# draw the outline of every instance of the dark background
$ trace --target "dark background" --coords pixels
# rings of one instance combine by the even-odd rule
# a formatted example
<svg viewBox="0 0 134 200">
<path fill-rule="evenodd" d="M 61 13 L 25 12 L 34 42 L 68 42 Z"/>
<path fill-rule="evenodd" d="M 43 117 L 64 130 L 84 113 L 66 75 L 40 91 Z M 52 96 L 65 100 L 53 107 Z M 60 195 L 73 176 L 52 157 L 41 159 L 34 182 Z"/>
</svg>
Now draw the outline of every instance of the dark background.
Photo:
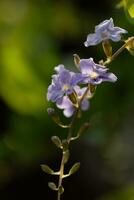
<svg viewBox="0 0 134 200">
<path fill-rule="evenodd" d="M 46 101 L 46 96 L 47 88 L 51 81 L 51 77 L 55 65 L 62 63 L 70 69 L 74 70 L 73 55 L 75 53 L 79 54 L 81 58 L 85 58 L 94 57 L 96 62 L 105 57 L 101 46 L 85 48 L 83 44 L 88 33 L 94 31 L 94 26 L 106 19 L 113 18 L 115 25 L 124 28 L 129 32 L 126 38 L 133 35 L 134 29 L 133 20 L 121 9 L 115 8 L 118 1 L 106 0 L 69 0 L 65 1 L 61 0 L 40 0 L 36 1 L 28 0 L 0 0 L 0 112 L 1 116 L 0 125 L 0 197 L 2 200 L 11 199 L 56 199 L 56 193 L 50 190 L 47 186 L 48 181 L 57 180 L 41 171 L 40 164 L 45 163 L 57 170 L 59 169 L 61 154 L 51 142 L 51 135 L 57 135 L 62 138 L 66 137 L 67 132 L 61 129 L 54 124 L 46 112 L 47 107 L 54 106 Z M 132 200 L 134 196 L 134 104 L 134 58 L 126 49 L 110 66 L 110 70 L 117 75 L 118 80 L 115 84 L 107 83 L 100 85 L 97 89 L 96 96 L 92 99 L 90 110 L 84 113 L 83 120 L 92 120 L 90 130 L 79 141 L 72 143 L 70 160 L 67 166 L 67 171 L 76 162 L 81 161 L 81 168 L 77 173 L 65 180 L 64 185 L 65 187 L 64 200 L 70 199 L 111 200 Z M 118 43 L 112 43 L 114 51 L 122 45 L 122 41 Z"/>
</svg>

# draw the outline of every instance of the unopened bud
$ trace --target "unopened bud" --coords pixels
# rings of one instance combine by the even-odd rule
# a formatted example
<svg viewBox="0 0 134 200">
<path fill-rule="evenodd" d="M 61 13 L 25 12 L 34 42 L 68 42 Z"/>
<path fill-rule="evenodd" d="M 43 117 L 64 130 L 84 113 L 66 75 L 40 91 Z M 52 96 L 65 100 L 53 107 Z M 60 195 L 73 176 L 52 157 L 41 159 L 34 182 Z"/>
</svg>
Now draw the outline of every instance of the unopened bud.
<svg viewBox="0 0 134 200">
<path fill-rule="evenodd" d="M 58 114 L 56 112 L 54 108 L 48 108 L 47 111 L 48 113 L 51 117 L 55 123 L 59 124 L 60 122 L 60 118 Z"/>
<path fill-rule="evenodd" d="M 74 62 L 77 68 L 79 68 L 80 58 L 77 54 L 72 55 L 74 56 Z"/>
<path fill-rule="evenodd" d="M 63 128 L 68 128 L 71 126 L 69 125 L 64 125 L 61 121 L 59 116 L 55 110 L 54 108 L 48 108 L 47 111 L 48 113 L 56 124 Z"/>
</svg>

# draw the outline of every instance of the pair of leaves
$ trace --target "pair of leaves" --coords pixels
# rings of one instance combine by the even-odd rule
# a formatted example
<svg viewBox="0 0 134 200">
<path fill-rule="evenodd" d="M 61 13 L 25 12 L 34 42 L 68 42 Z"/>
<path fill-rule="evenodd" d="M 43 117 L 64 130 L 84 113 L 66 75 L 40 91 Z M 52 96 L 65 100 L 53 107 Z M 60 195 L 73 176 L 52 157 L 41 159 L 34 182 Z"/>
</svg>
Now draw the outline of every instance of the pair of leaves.
<svg viewBox="0 0 134 200">
<path fill-rule="evenodd" d="M 45 164 L 41 165 L 42 170 L 46 173 L 48 174 L 55 175 L 59 175 L 60 172 L 55 172 L 47 165 L 43 165 Z M 79 167 L 80 167 L 80 163 L 78 162 L 74 164 L 67 175 L 64 175 L 64 177 L 65 177 L 69 176 L 73 174 L 77 171 L 78 171 Z"/>
<path fill-rule="evenodd" d="M 63 186 L 60 186 L 58 189 L 55 183 L 53 182 L 49 182 L 48 184 L 49 188 L 55 191 L 59 191 L 60 194 L 63 194 L 64 190 Z"/>
</svg>

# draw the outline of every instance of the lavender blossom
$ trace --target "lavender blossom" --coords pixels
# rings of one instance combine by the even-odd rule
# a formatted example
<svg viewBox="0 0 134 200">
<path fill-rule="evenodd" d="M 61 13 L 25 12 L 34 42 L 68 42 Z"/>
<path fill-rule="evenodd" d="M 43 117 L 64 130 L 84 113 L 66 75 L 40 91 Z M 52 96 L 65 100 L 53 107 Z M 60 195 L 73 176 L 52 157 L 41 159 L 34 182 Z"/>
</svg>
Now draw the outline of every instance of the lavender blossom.
<svg viewBox="0 0 134 200">
<path fill-rule="evenodd" d="M 65 110 L 63 112 L 63 114 L 67 117 L 71 117 L 73 114 L 75 110 L 75 107 L 71 101 L 68 97 L 69 96 L 64 96 L 61 102 L 56 104 L 58 108 Z M 84 111 L 88 110 L 88 109 L 90 105 L 89 101 L 88 99 L 92 96 L 89 92 L 83 101 L 82 101 L 81 105 L 81 109 Z M 88 87 L 80 88 L 79 86 L 75 86 L 74 89 L 77 95 L 78 100 L 80 100 L 83 95 L 85 92 L 87 88 Z"/>
<path fill-rule="evenodd" d="M 75 73 L 68 70 L 64 68 L 64 65 L 57 65 L 59 66 L 55 67 L 56 74 L 52 76 L 52 82 L 51 84 L 48 88 L 47 99 L 50 101 L 54 102 L 58 102 L 62 101 L 63 96 L 66 95 L 70 95 L 73 91 L 74 86 L 76 86 L 82 79 L 82 74 L 78 73 Z"/>
<path fill-rule="evenodd" d="M 90 59 L 81 59 L 79 65 L 80 70 L 83 75 L 84 76 L 85 76 L 83 83 L 90 83 L 94 85 L 97 85 L 105 81 L 110 82 L 114 82 L 118 79 L 117 78 L 113 73 L 107 73 L 108 69 L 104 66 L 94 63 L 93 58 L 88 58 Z"/>
<path fill-rule="evenodd" d="M 91 46 L 97 45 L 98 44 L 102 42 L 103 41 L 109 40 L 109 39 L 115 42 L 117 42 L 121 40 L 121 34 L 124 34 L 128 32 L 126 30 L 119 27 L 114 27 L 113 19 L 111 18 L 108 20 L 106 20 L 100 23 L 99 25 L 95 26 L 95 33 L 91 34 L 88 35 L 87 38 L 86 42 L 84 44 L 86 47 Z"/>
</svg>

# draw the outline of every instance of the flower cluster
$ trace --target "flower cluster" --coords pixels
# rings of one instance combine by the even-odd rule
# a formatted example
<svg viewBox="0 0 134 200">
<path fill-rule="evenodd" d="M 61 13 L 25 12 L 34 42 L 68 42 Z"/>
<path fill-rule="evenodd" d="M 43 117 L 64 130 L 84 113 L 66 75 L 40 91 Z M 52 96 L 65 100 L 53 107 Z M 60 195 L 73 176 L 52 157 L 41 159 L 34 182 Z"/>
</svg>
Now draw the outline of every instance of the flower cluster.
<svg viewBox="0 0 134 200">
<path fill-rule="evenodd" d="M 64 178 L 68 177 L 74 173 L 79 169 L 80 163 L 75 163 L 66 175 L 64 172 L 64 165 L 69 161 L 70 150 L 69 146 L 72 141 L 77 139 L 88 129 L 90 125 L 89 121 L 80 125 L 80 128 L 76 128 L 75 125 L 78 117 L 81 116 L 81 111 L 87 111 L 90 107 L 90 99 L 94 96 L 96 89 L 101 83 L 106 82 L 114 82 L 118 79 L 113 73 L 109 72 L 107 65 L 112 61 L 126 48 L 133 53 L 134 43 L 134 37 L 129 38 L 125 42 L 125 44 L 112 55 L 112 47 L 109 41 L 110 40 L 117 42 L 121 40 L 121 35 L 128 32 L 120 27 L 114 27 L 113 19 L 111 18 L 104 21 L 95 27 L 95 33 L 88 35 L 85 43 L 84 44 L 86 47 L 96 45 L 102 42 L 103 49 L 106 56 L 106 60 L 105 62 L 102 60 L 97 63 L 91 57 L 87 59 L 81 59 L 76 53 L 74 56 L 74 62 L 79 72 L 74 72 L 67 69 L 64 65 L 60 64 L 54 68 L 55 73 L 52 77 L 52 81 L 48 89 L 47 96 L 47 100 L 52 102 L 56 104 L 57 108 L 62 109 L 64 116 L 69 117 L 73 116 L 71 122 L 67 126 L 62 122 L 57 112 L 52 108 L 47 109 L 48 114 L 52 117 L 53 121 L 63 128 L 69 128 L 67 138 L 62 140 L 57 136 L 52 136 L 52 141 L 58 148 L 62 149 L 62 156 L 60 168 L 58 172 L 53 170 L 47 165 L 42 165 L 42 170 L 47 173 L 53 175 L 58 175 L 59 177 L 58 185 L 52 182 L 49 182 L 48 185 L 52 190 L 57 191 L 57 200 L 60 200 L 61 194 L 65 191 L 62 183 Z"/>
<path fill-rule="evenodd" d="M 47 99 L 50 101 L 55 102 L 58 108 L 64 110 L 63 112 L 66 117 L 71 117 L 73 114 L 75 110 L 76 105 L 80 102 L 89 84 L 93 85 L 97 85 L 105 81 L 110 82 L 114 82 L 118 79 L 117 78 L 113 73 L 109 73 L 107 68 L 103 65 L 97 64 L 93 61 L 93 57 L 88 59 L 80 59 L 78 64 L 80 73 L 75 73 L 66 69 L 63 65 L 59 65 L 55 67 L 56 75 L 55 73 L 52 77 L 52 82 L 50 86 L 48 88 Z M 90 92 L 89 90 L 87 94 L 84 98 L 81 103 L 81 110 L 87 110 L 89 107 L 89 103 L 88 98 L 89 100 L 92 96 L 91 90 Z M 74 103 L 71 98 L 72 95 L 75 96 L 77 104 Z"/>
<path fill-rule="evenodd" d="M 55 102 L 57 107 L 64 110 L 63 112 L 66 117 L 71 117 L 73 114 L 77 105 L 78 105 L 81 100 L 82 97 L 87 89 L 88 85 L 97 85 L 103 82 L 114 82 L 118 79 L 117 78 L 113 73 L 109 73 L 107 68 L 101 64 L 96 64 L 93 59 L 94 58 L 91 58 L 87 59 L 79 59 L 77 62 L 77 67 L 79 68 L 79 72 L 77 73 L 71 71 L 66 69 L 62 64 L 55 67 L 55 72 L 56 72 L 52 77 L 52 82 L 48 89 L 47 97 L 48 101 L 50 101 Z M 87 39 L 85 43 L 84 43 L 86 47 L 99 44 L 101 42 L 103 42 L 109 40 L 109 39 L 115 42 L 121 40 L 121 34 L 127 33 L 127 31 L 119 27 L 114 27 L 113 19 L 111 18 L 108 20 L 106 20 L 99 24 L 100 25 L 95 26 L 95 33 L 87 35 Z M 89 101 L 88 101 L 93 95 L 90 90 L 87 95 L 83 98 L 80 106 L 82 111 L 83 110 L 87 110 L 89 107 Z M 71 96 L 75 96 L 76 102 L 76 103 L 73 102 Z"/>
</svg>

